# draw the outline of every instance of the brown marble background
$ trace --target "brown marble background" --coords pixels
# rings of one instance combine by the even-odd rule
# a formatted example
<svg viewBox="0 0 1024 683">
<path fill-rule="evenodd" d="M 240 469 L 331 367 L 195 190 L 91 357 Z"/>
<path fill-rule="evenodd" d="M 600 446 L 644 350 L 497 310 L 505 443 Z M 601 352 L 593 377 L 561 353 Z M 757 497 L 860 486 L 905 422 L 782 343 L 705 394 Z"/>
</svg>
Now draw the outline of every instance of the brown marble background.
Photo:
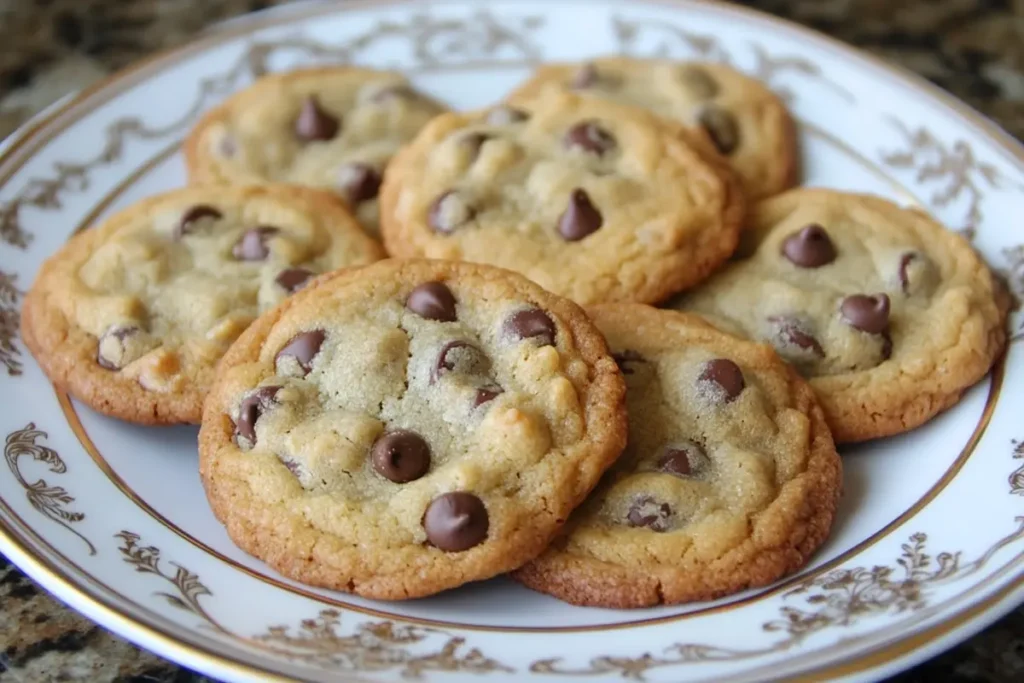
<svg viewBox="0 0 1024 683">
<path fill-rule="evenodd" d="M 748 0 L 745 4 L 808 25 L 921 74 L 988 115 L 1018 138 L 1024 138 L 1024 0 Z M 183 43 L 209 23 L 284 2 L 260 0 L 0 0 L 0 139 L 9 134 L 30 116 L 69 92 L 88 85 L 150 53 Z M 48 683 L 52 681 L 87 681 L 101 683 L 197 683 L 210 681 L 141 650 L 84 619 L 56 601 L 0 556 L 0 683 Z M 967 642 L 893 680 L 902 683 L 936 681 L 1009 683 L 1024 680 L 1024 607 Z"/>
</svg>

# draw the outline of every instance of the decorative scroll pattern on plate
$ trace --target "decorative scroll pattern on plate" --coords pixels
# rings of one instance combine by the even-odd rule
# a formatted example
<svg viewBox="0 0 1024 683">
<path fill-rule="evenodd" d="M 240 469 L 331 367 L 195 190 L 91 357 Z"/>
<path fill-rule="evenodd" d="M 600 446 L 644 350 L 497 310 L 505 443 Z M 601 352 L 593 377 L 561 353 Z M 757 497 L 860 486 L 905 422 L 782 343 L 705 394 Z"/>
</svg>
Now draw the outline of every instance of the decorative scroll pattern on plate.
<svg viewBox="0 0 1024 683">
<path fill-rule="evenodd" d="M 331 609 L 321 610 L 316 617 L 302 620 L 297 627 L 283 625 L 270 627 L 262 635 L 246 636 L 236 634 L 216 620 L 201 602 L 200 598 L 213 597 L 213 593 L 194 572 L 176 563 L 170 563 L 174 570 L 165 569 L 161 564 L 161 552 L 157 547 L 140 545 L 140 535 L 124 530 L 114 536 L 122 541 L 118 548 L 124 561 L 140 572 L 155 575 L 169 587 L 155 593 L 175 607 L 193 613 L 206 626 L 241 643 L 281 657 L 331 670 L 362 672 L 398 671 L 405 678 L 416 679 L 428 672 L 457 672 L 479 674 L 496 671 L 510 672 L 514 670 L 486 656 L 477 648 L 464 648 L 465 640 L 440 629 L 400 624 L 390 621 L 362 622 L 348 635 L 340 633 L 341 612 Z"/>
<path fill-rule="evenodd" d="M 20 459 L 26 456 L 37 462 L 47 465 L 52 474 L 65 474 L 67 470 L 66 465 L 56 451 L 36 441 L 41 438 L 46 438 L 47 433 L 36 429 L 35 423 L 30 423 L 24 428 L 11 432 L 6 439 L 4 454 L 8 467 L 19 484 L 25 491 L 27 499 L 32 507 L 47 518 L 63 527 L 78 537 L 87 545 L 90 555 L 97 554 L 94 545 L 77 530 L 72 525 L 83 520 L 86 514 L 69 510 L 65 507 L 76 500 L 64 487 L 52 485 L 41 478 L 31 483 L 20 470 Z"/>
<path fill-rule="evenodd" d="M 0 360 L 10 376 L 17 376 L 22 374 L 21 351 L 16 344 L 20 326 L 20 319 L 19 304 L 22 294 L 15 284 L 16 275 L 0 272 Z"/>
</svg>

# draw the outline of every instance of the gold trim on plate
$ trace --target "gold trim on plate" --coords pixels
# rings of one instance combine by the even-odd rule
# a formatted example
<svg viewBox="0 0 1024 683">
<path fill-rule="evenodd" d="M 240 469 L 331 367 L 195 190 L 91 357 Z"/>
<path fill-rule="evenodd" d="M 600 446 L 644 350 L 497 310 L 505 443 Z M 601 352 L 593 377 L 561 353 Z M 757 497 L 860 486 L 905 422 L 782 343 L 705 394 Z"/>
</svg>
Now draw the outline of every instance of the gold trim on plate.
<svg viewBox="0 0 1024 683">
<path fill-rule="evenodd" d="M 76 114 L 80 117 L 108 99 L 113 93 L 122 91 L 151 72 L 160 70 L 185 56 L 265 26 L 284 25 L 318 15 L 340 11 L 336 5 L 316 5 L 241 21 L 194 44 L 155 56 L 127 72 L 119 73 L 77 96 L 36 122 L 0 156 L 0 185 L 6 182 L 28 157 L 62 130 L 50 130 L 64 115 Z M 36 544 L 26 544 L 10 529 L 0 528 L 0 534 L 13 550 L 19 562 L 69 595 L 75 595 L 109 623 L 118 625 L 122 633 L 141 633 L 182 659 L 205 660 L 242 675 L 260 675 L 262 671 L 243 662 L 237 662 L 195 645 L 188 645 L 133 617 L 121 613 L 83 587 L 81 581 L 96 582 L 87 573 L 66 557 L 58 556 L 82 576 L 72 581 L 65 570 L 44 556 L 35 556 L 29 547 L 48 547 L 36 533 Z M 646 0 L 674 7 L 709 7 L 724 15 L 749 16 L 763 23 L 780 26 L 803 36 L 848 59 L 866 64 L 901 82 L 905 87 L 930 93 L 969 124 L 992 137 L 1007 157 L 1018 164 L 1024 160 L 1024 151 L 996 126 L 926 81 L 807 29 L 743 7 L 726 6 L 701 0 Z M 965 610 L 935 629 L 898 640 L 868 657 L 863 657 L 854 664 L 831 665 L 820 670 L 822 676 L 882 666 L 930 643 L 998 605 L 1022 585 L 1019 577 L 984 602 Z M 353 0 L 344 6 L 344 10 L 380 6 L 381 0 L 365 1 Z M 410 0 L 385 0 L 386 4 L 408 5 Z M 19 162 L 12 168 L 2 168 L 13 161 Z M 0 504 L 14 515 L 3 500 Z M 946 473 L 950 480 L 956 473 Z M 138 604 L 138 610 L 149 611 Z"/>
</svg>

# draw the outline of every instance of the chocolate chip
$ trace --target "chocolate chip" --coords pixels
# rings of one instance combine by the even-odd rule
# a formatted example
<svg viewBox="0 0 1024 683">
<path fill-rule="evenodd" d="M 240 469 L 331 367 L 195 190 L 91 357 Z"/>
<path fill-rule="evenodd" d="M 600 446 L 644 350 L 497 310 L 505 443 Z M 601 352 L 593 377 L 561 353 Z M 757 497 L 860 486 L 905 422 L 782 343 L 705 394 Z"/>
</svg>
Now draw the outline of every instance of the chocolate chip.
<svg viewBox="0 0 1024 683">
<path fill-rule="evenodd" d="M 718 358 L 705 363 L 702 371 L 698 378 L 698 384 L 706 386 L 710 388 L 715 399 L 727 403 L 736 399 L 741 393 L 745 387 L 745 381 L 741 370 L 737 364 L 730 360 L 722 358 Z"/>
<path fill-rule="evenodd" d="M 486 373 L 490 367 L 490 361 L 482 350 L 467 342 L 458 340 L 449 342 L 443 346 L 437 357 L 432 374 L 432 383 L 448 372 L 457 372 L 463 374 L 473 374 L 478 375 Z"/>
<path fill-rule="evenodd" d="M 770 316 L 767 320 L 775 327 L 774 345 L 778 347 L 796 347 L 801 350 L 809 352 L 818 357 L 824 357 L 824 352 L 819 342 L 808 332 L 797 318 L 790 316 Z"/>
<path fill-rule="evenodd" d="M 108 370 L 119 370 L 127 364 L 125 356 L 124 342 L 130 337 L 140 332 L 140 328 L 136 326 L 112 326 L 99 338 L 97 348 L 97 364 Z M 114 345 L 119 353 L 111 353 L 110 345 Z M 109 347 L 105 353 L 104 347 Z"/>
<path fill-rule="evenodd" d="M 547 313 L 539 309 L 525 309 L 515 313 L 505 322 L 505 330 L 511 335 L 520 339 L 532 339 L 538 341 L 542 345 L 554 345 L 555 341 L 556 329 L 553 321 Z"/>
<path fill-rule="evenodd" d="M 484 541 L 488 533 L 489 521 L 487 510 L 482 500 L 473 494 L 465 492 L 450 492 L 434 498 L 426 509 L 422 522 L 428 539 L 431 544 L 443 551 L 454 552 L 464 551 L 477 545 Z"/>
<path fill-rule="evenodd" d="M 477 390 L 474 400 L 473 406 L 474 408 L 491 401 L 502 393 L 504 391 L 499 387 L 484 387 Z"/>
<path fill-rule="evenodd" d="M 195 224 L 202 220 L 207 218 L 215 220 L 222 218 L 223 214 L 215 208 L 208 205 L 198 205 L 192 207 L 184 214 L 175 228 L 174 237 L 177 240 L 190 233 Z"/>
<path fill-rule="evenodd" d="M 714 79 L 705 69 L 695 66 L 684 66 L 680 72 L 680 79 L 684 86 L 693 97 L 703 100 L 713 98 L 719 93 L 720 89 L 718 84 Z"/>
<path fill-rule="evenodd" d="M 499 106 L 488 113 L 486 121 L 489 125 L 502 126 L 523 122 L 529 119 L 529 115 L 522 110 L 508 106 Z"/>
<path fill-rule="evenodd" d="M 374 471 L 395 483 L 404 483 L 418 479 L 428 472 L 431 462 L 430 446 L 418 433 L 408 430 L 400 429 L 385 433 L 375 441 L 371 449 L 371 460 Z"/>
<path fill-rule="evenodd" d="M 475 161 L 479 155 L 484 144 L 489 140 L 494 138 L 494 136 L 483 132 L 475 132 L 464 135 L 460 138 L 458 144 L 463 148 L 467 150 L 468 156 L 471 161 Z"/>
<path fill-rule="evenodd" d="M 563 145 L 568 149 L 579 148 L 586 152 L 600 156 L 615 148 L 616 144 L 615 138 L 595 121 L 582 121 L 571 127 L 563 137 Z"/>
<path fill-rule="evenodd" d="M 300 475 L 301 468 L 298 462 L 290 458 L 279 456 L 279 461 L 288 469 L 290 473 L 298 479 Z"/>
<path fill-rule="evenodd" d="M 443 283 L 435 281 L 422 284 L 413 289 L 406 301 L 406 308 L 416 314 L 426 319 L 444 322 L 451 322 L 457 320 L 456 300 L 448 287 Z"/>
<path fill-rule="evenodd" d="M 282 387 L 278 386 L 264 386 L 257 389 L 245 397 L 240 403 L 238 420 L 235 424 L 235 433 L 236 441 L 240 438 L 245 440 L 250 448 L 256 445 L 257 439 L 255 428 L 257 422 L 264 412 L 275 403 L 276 396 Z"/>
<path fill-rule="evenodd" d="M 459 227 L 468 222 L 474 217 L 475 212 L 458 191 L 454 190 L 449 190 L 438 197 L 431 206 L 428 215 L 428 221 L 431 228 L 437 232 L 449 234 Z"/>
<path fill-rule="evenodd" d="M 573 189 L 567 209 L 559 219 L 558 230 L 562 237 L 567 241 L 578 241 L 597 231 L 603 225 L 603 218 L 601 214 L 591 201 L 587 193 L 581 188 Z"/>
<path fill-rule="evenodd" d="M 280 272 L 275 279 L 276 283 L 290 293 L 293 293 L 301 289 L 314 277 L 314 273 L 308 270 L 301 268 L 290 268 Z"/>
<path fill-rule="evenodd" d="M 898 268 L 898 275 L 901 287 L 904 293 L 909 293 L 909 286 L 910 284 L 907 269 L 911 262 L 919 256 L 914 252 L 908 252 L 901 256 Z"/>
<path fill-rule="evenodd" d="M 310 95 L 304 101 L 294 126 L 297 137 L 306 142 L 331 140 L 336 136 L 340 128 L 340 119 L 329 114 L 321 107 L 316 95 Z"/>
<path fill-rule="evenodd" d="M 382 180 L 381 174 L 372 166 L 362 163 L 355 162 L 342 165 L 338 172 L 338 188 L 350 206 L 356 206 L 363 202 L 377 197 Z"/>
<path fill-rule="evenodd" d="M 881 335 L 883 342 L 881 352 L 881 360 L 887 360 L 892 356 L 893 344 L 890 334 L 886 331 Z"/>
<path fill-rule="evenodd" d="M 711 138 L 719 152 L 725 155 L 731 154 L 737 147 L 739 143 L 739 129 L 735 118 L 728 112 L 716 106 L 708 106 L 703 108 L 698 118 L 700 124 L 706 131 Z"/>
<path fill-rule="evenodd" d="M 806 268 L 817 268 L 828 264 L 834 261 L 837 255 L 836 249 L 829 235 L 821 225 L 812 223 L 787 237 L 782 244 L 782 254 L 795 265 Z"/>
<path fill-rule="evenodd" d="M 292 338 L 275 356 L 275 363 L 279 363 L 285 358 L 291 357 L 295 359 L 304 376 L 310 372 L 313 360 L 318 353 L 326 337 L 325 331 L 319 329 L 300 333 Z"/>
<path fill-rule="evenodd" d="M 217 147 L 218 150 L 221 155 L 228 158 L 232 158 L 238 153 L 239 147 L 237 140 L 232 134 L 225 134 L 221 139 Z"/>
<path fill-rule="evenodd" d="M 596 67 L 591 63 L 586 63 L 579 68 L 574 75 L 570 83 L 570 87 L 574 89 L 583 89 L 591 87 L 599 82 L 599 75 Z"/>
<path fill-rule="evenodd" d="M 612 356 L 621 371 L 624 375 L 630 375 L 635 371 L 627 365 L 630 363 L 639 362 L 646 362 L 643 356 L 639 353 L 633 350 L 625 350 L 619 353 L 613 353 Z"/>
<path fill-rule="evenodd" d="M 886 294 L 878 294 L 873 296 L 859 294 L 846 297 L 842 302 L 840 308 L 842 318 L 853 327 L 859 330 L 874 334 L 880 334 L 887 330 L 889 324 L 890 300 Z"/>
<path fill-rule="evenodd" d="M 262 226 L 247 230 L 233 247 L 232 253 L 236 259 L 244 261 L 258 261 L 265 260 L 269 254 L 269 248 L 265 242 L 269 237 L 279 232 L 278 228 L 266 226 Z"/>
<path fill-rule="evenodd" d="M 679 476 L 686 477 L 693 475 L 703 468 L 706 462 L 707 458 L 703 450 L 698 444 L 690 442 L 668 446 L 657 462 L 658 471 Z"/>
<path fill-rule="evenodd" d="M 672 509 L 668 503 L 658 503 L 652 496 L 642 496 L 633 501 L 627 515 L 627 521 L 631 527 L 646 527 L 657 532 L 665 532 L 669 526 L 669 520 L 672 515 Z"/>
</svg>

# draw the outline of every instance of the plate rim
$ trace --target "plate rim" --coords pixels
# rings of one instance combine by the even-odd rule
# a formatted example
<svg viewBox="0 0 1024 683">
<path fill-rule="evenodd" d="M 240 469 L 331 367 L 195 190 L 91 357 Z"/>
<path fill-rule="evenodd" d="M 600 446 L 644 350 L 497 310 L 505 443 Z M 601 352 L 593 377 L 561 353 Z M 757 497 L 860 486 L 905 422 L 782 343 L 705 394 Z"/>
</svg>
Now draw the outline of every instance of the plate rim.
<svg viewBox="0 0 1024 683">
<path fill-rule="evenodd" d="M 305 0 L 292 5 L 272 7 L 215 24 L 185 44 L 154 53 L 58 101 L 32 117 L 0 144 L 0 170 L 17 157 L 23 157 L 0 177 L 2 186 L 50 139 L 37 140 L 52 124 L 133 75 L 145 80 L 148 71 L 169 68 L 185 56 L 274 25 L 275 17 L 285 17 L 284 23 L 350 10 L 418 6 L 428 9 L 448 2 L 418 4 L 415 0 Z M 12 562 L 69 605 L 105 627 L 162 655 L 188 666 L 238 680 L 235 676 L 255 676 L 262 680 L 294 680 L 180 639 L 130 614 L 121 611 L 97 595 L 105 590 L 85 588 L 55 561 L 36 552 L 30 541 L 0 522 L 0 547 Z M 1004 583 L 928 627 L 906 633 L 886 644 L 816 668 L 801 671 L 793 680 L 816 680 L 826 674 L 847 679 L 868 677 L 905 668 L 926 659 L 982 630 L 1024 601 L 1024 569 Z M 715 0 L 644 0 L 646 4 L 672 8 L 709 7 L 721 12 L 743 15 L 794 32 L 834 53 L 892 77 L 903 87 L 926 93 L 961 123 L 969 126 L 1018 163 L 1024 163 L 1024 145 L 984 114 L 912 71 L 798 23 L 756 9 Z M 459 0 L 463 4 L 483 4 L 483 0 Z M 561 0 L 581 5 L 587 0 Z"/>
</svg>

